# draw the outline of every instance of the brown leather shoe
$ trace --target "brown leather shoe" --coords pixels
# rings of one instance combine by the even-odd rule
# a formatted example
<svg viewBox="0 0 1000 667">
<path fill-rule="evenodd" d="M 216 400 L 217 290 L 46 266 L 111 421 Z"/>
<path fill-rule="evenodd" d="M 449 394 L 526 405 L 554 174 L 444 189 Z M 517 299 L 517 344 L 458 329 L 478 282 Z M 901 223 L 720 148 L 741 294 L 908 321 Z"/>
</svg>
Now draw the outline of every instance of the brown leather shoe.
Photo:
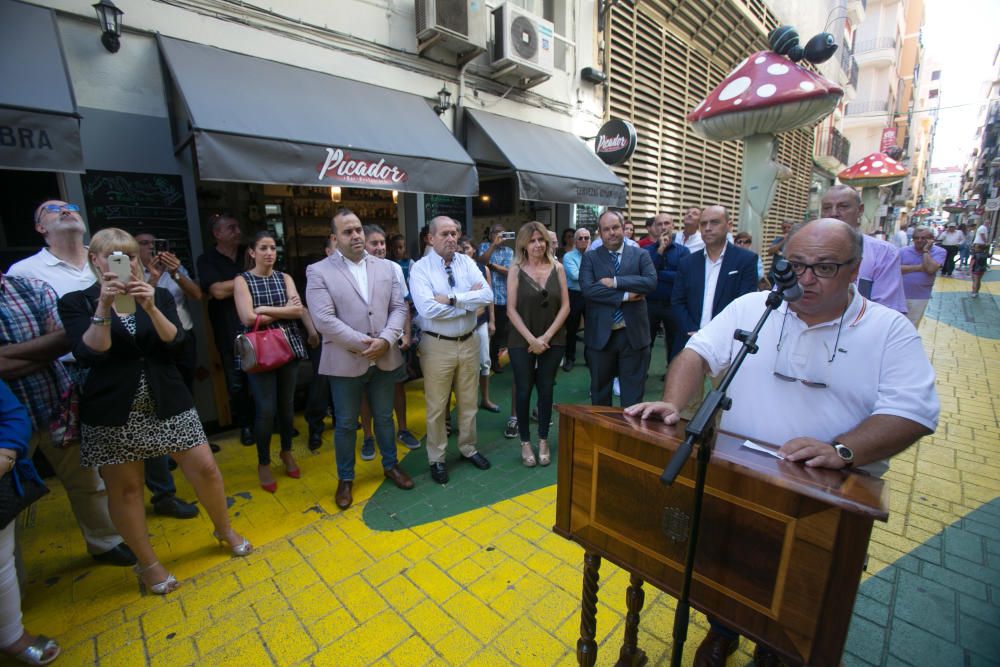
<svg viewBox="0 0 1000 667">
<path fill-rule="evenodd" d="M 753 656 L 755 667 L 784 667 L 784 664 L 777 654 L 773 653 L 768 647 L 758 644 L 755 648 Z"/>
<path fill-rule="evenodd" d="M 403 490 L 409 490 L 414 488 L 414 483 L 410 477 L 395 464 L 393 467 L 384 471 L 384 476 L 395 484 L 399 488 Z"/>
<path fill-rule="evenodd" d="M 710 630 L 705 638 L 698 648 L 694 660 L 694 667 L 725 667 L 728 657 L 738 649 L 739 638 L 731 640 L 718 633 Z"/>
<path fill-rule="evenodd" d="M 337 490 L 335 496 L 335 502 L 340 509 L 346 509 L 350 507 L 353 501 L 352 492 L 353 480 L 339 480 Z"/>
</svg>

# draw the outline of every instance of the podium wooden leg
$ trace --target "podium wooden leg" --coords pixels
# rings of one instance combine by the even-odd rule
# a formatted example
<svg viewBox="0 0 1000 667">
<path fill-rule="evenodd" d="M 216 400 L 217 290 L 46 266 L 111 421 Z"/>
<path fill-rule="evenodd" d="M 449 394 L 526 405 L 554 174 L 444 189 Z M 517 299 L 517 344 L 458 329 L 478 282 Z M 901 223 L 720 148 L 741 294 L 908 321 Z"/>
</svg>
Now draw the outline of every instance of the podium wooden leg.
<svg viewBox="0 0 1000 667">
<path fill-rule="evenodd" d="M 644 602 L 643 580 L 635 574 L 631 574 L 629 586 L 626 593 L 627 611 L 625 623 L 625 636 L 616 667 L 640 667 L 648 662 L 645 652 L 637 647 L 637 635 L 640 615 Z"/>
<path fill-rule="evenodd" d="M 582 597 L 582 610 L 580 632 L 580 637 L 577 643 L 577 657 L 579 666 L 592 667 L 596 662 L 597 653 L 596 634 L 596 618 L 598 595 L 599 570 L 601 563 L 601 557 L 588 551 L 584 557 L 584 571 Z"/>
</svg>

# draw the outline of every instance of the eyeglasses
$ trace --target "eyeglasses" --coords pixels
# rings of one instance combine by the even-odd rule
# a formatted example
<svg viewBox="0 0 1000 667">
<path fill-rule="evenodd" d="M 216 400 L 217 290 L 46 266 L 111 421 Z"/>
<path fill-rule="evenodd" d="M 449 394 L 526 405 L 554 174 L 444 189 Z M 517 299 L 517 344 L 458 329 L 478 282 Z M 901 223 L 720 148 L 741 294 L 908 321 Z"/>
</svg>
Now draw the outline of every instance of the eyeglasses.
<svg viewBox="0 0 1000 667">
<path fill-rule="evenodd" d="M 752 245 L 752 241 L 744 239 L 738 239 L 733 242 L 737 245 Z"/>
<path fill-rule="evenodd" d="M 445 265 L 445 268 L 447 275 L 449 286 L 453 288 L 456 287 L 456 282 L 451 265 Z"/>
<path fill-rule="evenodd" d="M 811 388 L 826 388 L 829 386 L 824 382 L 808 380 L 787 375 L 777 370 L 777 366 L 781 357 L 780 353 L 784 342 L 784 332 L 785 324 L 787 320 L 788 312 L 786 308 L 776 347 L 777 354 L 775 360 L 775 367 L 773 370 L 773 376 L 785 382 L 800 382 L 804 385 Z M 841 335 L 844 318 L 846 314 L 846 308 L 841 317 L 838 326 L 832 354 L 826 360 L 828 367 L 834 360 L 838 352 L 839 340 Z"/>
<path fill-rule="evenodd" d="M 807 269 L 811 269 L 814 275 L 818 278 L 831 278 L 837 275 L 841 267 L 854 264 L 855 260 L 853 259 L 846 262 L 837 263 L 833 262 L 821 262 L 813 264 L 807 264 L 800 262 L 791 261 L 790 265 L 796 276 L 801 277 Z"/>
<path fill-rule="evenodd" d="M 43 208 L 43 210 L 52 213 L 57 213 L 62 211 L 73 212 L 80 212 L 80 206 L 73 204 L 47 204 L 41 208 Z"/>
</svg>

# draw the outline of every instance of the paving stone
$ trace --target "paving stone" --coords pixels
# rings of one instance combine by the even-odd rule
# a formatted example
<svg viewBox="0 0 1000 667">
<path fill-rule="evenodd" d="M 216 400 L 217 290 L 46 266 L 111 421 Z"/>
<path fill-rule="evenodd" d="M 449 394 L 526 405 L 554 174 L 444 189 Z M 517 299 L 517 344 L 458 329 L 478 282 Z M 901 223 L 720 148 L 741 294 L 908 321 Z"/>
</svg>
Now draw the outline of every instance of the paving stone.
<svg viewBox="0 0 1000 667">
<path fill-rule="evenodd" d="M 954 590 L 935 582 L 903 571 L 900 576 L 893 605 L 893 612 L 896 618 L 907 621 L 916 626 L 938 635 L 950 641 L 955 641 L 957 616 L 956 597 Z"/>
<path fill-rule="evenodd" d="M 914 665 L 961 665 L 963 661 L 963 652 L 957 643 L 942 641 L 940 637 L 896 618 L 891 625 L 889 641 L 889 650 L 891 655 Z"/>
</svg>

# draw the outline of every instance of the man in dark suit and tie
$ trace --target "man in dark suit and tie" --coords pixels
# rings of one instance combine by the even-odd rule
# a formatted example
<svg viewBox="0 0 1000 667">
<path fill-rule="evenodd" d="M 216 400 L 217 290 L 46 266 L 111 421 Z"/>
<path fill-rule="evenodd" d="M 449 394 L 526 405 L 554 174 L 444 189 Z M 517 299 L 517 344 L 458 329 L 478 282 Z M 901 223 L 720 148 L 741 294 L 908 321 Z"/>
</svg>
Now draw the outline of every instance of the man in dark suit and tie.
<svg viewBox="0 0 1000 667">
<path fill-rule="evenodd" d="M 591 377 L 591 400 L 593 405 L 612 405 L 612 380 L 618 376 L 621 387 L 621 406 L 629 406 L 642 400 L 650 356 L 651 337 L 645 295 L 656 289 L 657 277 L 650 255 L 642 249 L 624 244 L 624 217 L 620 211 L 608 209 L 599 218 L 598 229 L 602 242 L 601 247 L 586 253 L 581 262 L 579 277 L 580 288 L 586 301 L 585 342 Z"/>
<path fill-rule="evenodd" d="M 704 208 L 700 220 L 700 231 L 705 248 L 680 259 L 673 289 L 671 303 L 678 326 L 678 338 L 675 350 L 679 351 L 686 345 L 688 338 L 705 325 L 735 299 L 757 289 L 757 256 L 752 252 L 738 247 L 727 240 L 732 226 L 726 209 L 719 204 Z"/>
</svg>

